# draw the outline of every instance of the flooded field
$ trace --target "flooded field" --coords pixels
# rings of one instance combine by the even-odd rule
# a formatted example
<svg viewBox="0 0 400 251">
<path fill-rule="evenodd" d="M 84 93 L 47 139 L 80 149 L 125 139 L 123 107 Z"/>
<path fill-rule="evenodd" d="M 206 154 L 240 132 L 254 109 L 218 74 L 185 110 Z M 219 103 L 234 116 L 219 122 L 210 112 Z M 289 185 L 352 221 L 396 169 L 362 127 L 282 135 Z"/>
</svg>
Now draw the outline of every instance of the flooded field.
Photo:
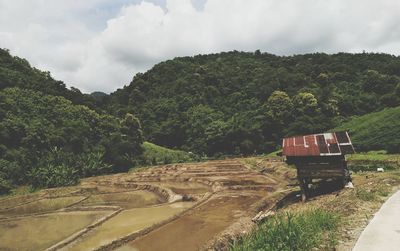
<svg viewBox="0 0 400 251">
<path fill-rule="evenodd" d="M 184 250 L 188 251 L 193 250 L 198 250 L 207 241 L 230 225 L 235 219 L 243 215 L 247 208 L 259 198 L 255 196 L 234 196 L 230 197 L 222 197 L 213 199 L 201 206 L 193 210 L 188 212 L 178 219 L 122 247 L 116 250 L 121 251 L 152 250 Z"/>
<path fill-rule="evenodd" d="M 176 203 L 153 207 L 145 208 L 138 208 L 126 210 L 109 220 L 82 238 L 71 246 L 68 246 L 63 250 L 80 251 L 92 250 L 106 244 L 108 244 L 112 241 L 143 229 L 152 225 L 160 221 L 165 220 L 187 208 L 191 207 L 194 203 L 186 202 L 179 202 Z"/>
<path fill-rule="evenodd" d="M 272 193 L 287 188 L 287 172 L 278 172 L 273 168 L 283 164 L 277 163 L 268 164 L 269 172 L 264 174 L 247 167 L 238 160 L 226 160 L 191 164 L 177 164 L 154 167 L 135 172 L 89 178 L 82 180 L 80 185 L 72 187 L 49 189 L 26 195 L 10 197 L 0 199 L 0 250 L 96 250 L 100 248 L 104 250 L 198 250 L 240 219 L 252 217 L 257 213 L 257 203 L 268 198 Z"/>
<path fill-rule="evenodd" d="M 39 250 L 43 250 L 60 241 L 61 241 L 77 231 L 92 223 L 111 212 L 101 211 L 99 212 L 67 212 L 30 217 L 26 217 L 4 221 L 0 221 L 0 250 L 30 250 L 34 251 Z"/>
</svg>

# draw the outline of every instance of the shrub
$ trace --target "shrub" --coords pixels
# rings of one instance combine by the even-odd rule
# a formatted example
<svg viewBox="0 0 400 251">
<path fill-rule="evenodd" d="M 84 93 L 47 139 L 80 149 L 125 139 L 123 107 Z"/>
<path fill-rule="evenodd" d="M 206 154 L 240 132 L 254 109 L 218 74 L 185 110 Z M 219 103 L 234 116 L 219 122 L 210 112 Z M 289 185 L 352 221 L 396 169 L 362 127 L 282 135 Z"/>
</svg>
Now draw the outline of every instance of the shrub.
<svg viewBox="0 0 400 251">
<path fill-rule="evenodd" d="M 78 170 L 70 167 L 63 164 L 59 165 L 54 165 L 49 163 L 45 166 L 32 169 L 29 173 L 31 179 L 31 183 L 33 187 L 37 188 L 41 188 L 45 187 L 49 188 L 61 186 L 65 186 L 74 185 L 78 183 Z"/>
<path fill-rule="evenodd" d="M 103 160 L 103 153 L 99 151 L 100 152 L 91 152 L 80 155 L 79 159 L 78 160 L 78 167 L 79 173 L 81 177 L 87 177 L 106 173 L 110 173 L 112 165 L 106 164 Z"/>
<path fill-rule="evenodd" d="M 75 185 L 80 177 L 85 177 L 107 173 L 111 171 L 111 165 L 107 164 L 103 161 L 103 152 L 101 151 L 90 152 L 78 154 L 73 154 L 70 152 L 66 152 L 62 149 L 58 148 L 53 148 L 47 155 L 42 157 L 36 167 L 33 168 L 29 173 L 29 177 L 34 188 L 53 187 L 62 186 Z"/>
<path fill-rule="evenodd" d="M 6 180 L 0 176 L 0 195 L 6 194 L 9 193 L 12 187 L 9 181 L 7 180 Z"/>
</svg>

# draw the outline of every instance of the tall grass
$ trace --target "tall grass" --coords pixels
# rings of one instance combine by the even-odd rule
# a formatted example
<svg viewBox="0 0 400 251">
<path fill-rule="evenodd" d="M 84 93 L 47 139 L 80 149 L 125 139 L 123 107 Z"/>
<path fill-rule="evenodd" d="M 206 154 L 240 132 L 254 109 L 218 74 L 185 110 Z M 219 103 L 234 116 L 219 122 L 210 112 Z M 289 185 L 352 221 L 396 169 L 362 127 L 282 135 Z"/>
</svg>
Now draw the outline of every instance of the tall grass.
<svg viewBox="0 0 400 251">
<path fill-rule="evenodd" d="M 161 146 L 159 146 L 149 142 L 144 142 L 143 145 L 144 150 L 143 155 L 143 166 L 154 165 L 164 164 L 177 163 L 190 162 L 197 161 L 199 157 L 194 154 L 178 150 L 169 149 Z"/>
<path fill-rule="evenodd" d="M 297 214 L 289 213 L 281 213 L 274 216 L 262 223 L 250 234 L 232 244 L 231 251 L 269 250 L 274 251 L 310 250 L 315 247 L 333 247 L 336 243 L 336 234 L 340 219 L 338 215 L 321 209 L 316 209 Z"/>
</svg>

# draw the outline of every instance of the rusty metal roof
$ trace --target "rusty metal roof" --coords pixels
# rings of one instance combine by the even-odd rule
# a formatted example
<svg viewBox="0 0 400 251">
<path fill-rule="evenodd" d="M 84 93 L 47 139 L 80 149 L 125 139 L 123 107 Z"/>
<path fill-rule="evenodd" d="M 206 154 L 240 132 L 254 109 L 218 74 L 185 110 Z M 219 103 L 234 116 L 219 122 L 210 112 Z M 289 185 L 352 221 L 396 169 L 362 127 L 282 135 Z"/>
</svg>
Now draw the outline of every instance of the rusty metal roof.
<svg viewBox="0 0 400 251">
<path fill-rule="evenodd" d="M 332 132 L 300 136 L 290 137 L 284 138 L 282 146 L 283 148 L 283 155 L 288 156 L 333 156 L 349 154 L 354 153 L 354 149 L 347 131 L 342 132 Z"/>
</svg>

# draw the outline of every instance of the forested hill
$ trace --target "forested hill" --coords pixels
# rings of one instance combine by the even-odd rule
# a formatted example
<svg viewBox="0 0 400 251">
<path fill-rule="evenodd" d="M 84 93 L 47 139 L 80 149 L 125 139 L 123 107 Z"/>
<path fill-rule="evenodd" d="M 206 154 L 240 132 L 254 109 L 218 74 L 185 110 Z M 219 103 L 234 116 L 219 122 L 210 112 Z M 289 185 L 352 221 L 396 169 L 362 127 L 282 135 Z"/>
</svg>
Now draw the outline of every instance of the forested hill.
<svg viewBox="0 0 400 251">
<path fill-rule="evenodd" d="M 274 149 L 282 136 L 297 134 L 319 132 L 333 128 L 351 116 L 365 114 L 400 105 L 400 58 L 385 54 L 373 54 L 369 53 L 355 54 L 342 53 L 330 55 L 320 53 L 282 57 L 260 52 L 248 53 L 234 51 L 216 54 L 177 58 L 160 63 L 144 74 L 137 74 L 129 85 L 111 94 L 105 107 L 109 112 L 120 116 L 130 111 L 138 116 L 142 123 L 146 140 L 165 146 L 176 147 L 207 154 L 228 153 L 245 153 L 264 152 Z"/>
<path fill-rule="evenodd" d="M 0 195 L 8 192 L 15 187 L 22 185 L 30 185 L 35 188 L 77 184 L 79 178 L 113 172 L 125 171 L 140 163 L 144 162 L 142 152 L 143 137 L 139 120 L 133 114 L 126 114 L 119 118 L 103 113 L 99 113 L 87 107 L 97 105 L 93 100 L 100 100 L 105 94 L 97 93 L 91 96 L 84 95 L 77 89 L 68 90 L 64 84 L 51 78 L 49 73 L 43 72 L 31 67 L 26 60 L 12 56 L 5 50 L 0 50 Z"/>
<path fill-rule="evenodd" d="M 32 67 L 27 60 L 10 54 L 8 50 L 0 48 L 0 90 L 9 87 L 16 87 L 38 91 L 48 95 L 61 96 L 71 101 L 76 104 L 83 104 L 93 108 L 99 107 L 96 103 L 96 98 L 87 94 L 82 94 L 80 90 L 73 87 L 69 90 L 63 82 L 53 79 L 48 71 L 45 72 Z"/>
</svg>

